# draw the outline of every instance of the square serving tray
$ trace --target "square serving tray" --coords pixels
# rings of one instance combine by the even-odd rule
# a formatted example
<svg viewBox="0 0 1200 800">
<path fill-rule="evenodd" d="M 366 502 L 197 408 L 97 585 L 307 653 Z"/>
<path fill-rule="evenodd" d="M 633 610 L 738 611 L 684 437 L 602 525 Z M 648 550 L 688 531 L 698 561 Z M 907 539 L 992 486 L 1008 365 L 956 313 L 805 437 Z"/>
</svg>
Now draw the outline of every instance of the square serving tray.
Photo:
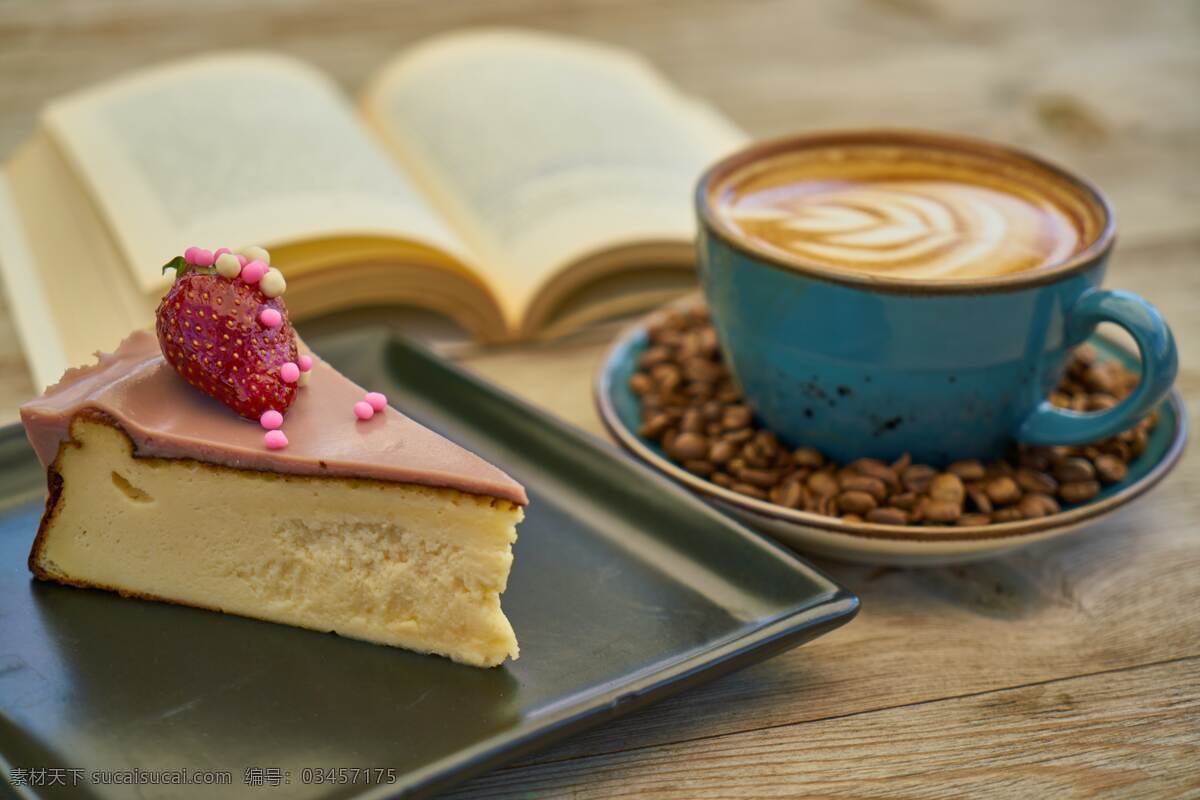
<svg viewBox="0 0 1200 800">
<path fill-rule="evenodd" d="M 44 477 L 18 425 L 0 429 L 0 771 L 43 770 L 76 786 L 20 786 L 22 797 L 264 797 L 274 782 L 287 787 L 277 796 L 342 798 L 428 795 L 565 736 L 802 643 L 849 621 L 857 611 L 858 599 L 788 552 L 740 526 L 610 446 L 536 409 L 380 328 L 310 338 L 309 345 L 358 383 L 387 393 L 394 406 L 499 465 L 526 485 L 532 499 L 515 548 L 515 563 L 503 604 L 521 643 L 521 659 L 490 670 L 275 624 L 38 582 L 26 570 L 26 556 L 41 512 Z M 102 785 L 92 780 L 94 770 L 227 770 L 231 783 L 223 786 Z M 0 778 L 0 795 L 13 790 Z"/>
</svg>

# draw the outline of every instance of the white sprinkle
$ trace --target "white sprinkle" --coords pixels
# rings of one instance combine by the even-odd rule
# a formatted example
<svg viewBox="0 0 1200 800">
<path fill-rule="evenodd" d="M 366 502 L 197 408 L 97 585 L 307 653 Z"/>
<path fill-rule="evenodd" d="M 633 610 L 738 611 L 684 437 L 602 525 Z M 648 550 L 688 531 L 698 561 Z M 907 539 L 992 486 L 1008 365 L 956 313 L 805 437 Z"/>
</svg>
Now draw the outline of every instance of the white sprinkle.
<svg viewBox="0 0 1200 800">
<path fill-rule="evenodd" d="M 261 247 L 257 246 L 248 246 L 239 252 L 246 257 L 248 261 L 253 261 L 258 260 L 270 265 L 270 259 L 268 251 Z"/>
<path fill-rule="evenodd" d="M 235 255 L 231 253 L 223 253 L 216 261 L 216 271 L 221 276 L 230 279 L 237 277 L 240 273 L 241 269 L 240 263 Z"/>
<path fill-rule="evenodd" d="M 260 288 L 267 297 L 273 298 L 283 294 L 286 289 L 286 282 L 281 272 L 277 269 L 271 267 L 261 279 L 259 283 Z"/>
</svg>

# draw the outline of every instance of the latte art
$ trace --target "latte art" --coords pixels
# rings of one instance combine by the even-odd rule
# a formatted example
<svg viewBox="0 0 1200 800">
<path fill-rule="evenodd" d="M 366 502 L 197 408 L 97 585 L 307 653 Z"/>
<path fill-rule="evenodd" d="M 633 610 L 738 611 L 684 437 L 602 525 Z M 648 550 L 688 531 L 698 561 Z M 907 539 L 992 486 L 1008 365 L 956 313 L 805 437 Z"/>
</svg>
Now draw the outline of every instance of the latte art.
<svg viewBox="0 0 1200 800">
<path fill-rule="evenodd" d="M 1079 220 L 1047 193 L 1039 193 L 1031 182 L 997 173 L 977 173 L 959 164 L 922 163 L 907 153 L 898 168 L 893 162 L 854 159 L 843 154 L 837 158 L 758 163 L 743 176 L 731 175 L 715 198 L 714 208 L 731 231 L 762 248 L 813 266 L 906 279 L 947 280 L 1001 276 L 1063 262 L 1086 245 Z"/>
</svg>

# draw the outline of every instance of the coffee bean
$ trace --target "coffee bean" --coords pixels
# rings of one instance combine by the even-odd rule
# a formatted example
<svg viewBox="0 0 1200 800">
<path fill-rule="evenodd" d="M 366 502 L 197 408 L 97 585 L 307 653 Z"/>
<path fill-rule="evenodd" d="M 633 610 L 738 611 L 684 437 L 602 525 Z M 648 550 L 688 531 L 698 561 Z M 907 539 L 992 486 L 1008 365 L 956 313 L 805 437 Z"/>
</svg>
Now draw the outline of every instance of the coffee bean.
<svg viewBox="0 0 1200 800">
<path fill-rule="evenodd" d="M 744 482 L 764 489 L 769 488 L 778 482 L 779 476 L 777 472 L 771 470 L 752 468 L 748 468 L 740 471 L 738 474 L 739 479 Z"/>
<path fill-rule="evenodd" d="M 850 474 L 840 478 L 839 483 L 842 491 L 859 491 L 870 495 L 877 503 L 881 503 L 887 496 L 887 488 L 883 481 L 876 478 L 863 475 Z"/>
<path fill-rule="evenodd" d="M 857 514 L 853 513 L 847 513 L 842 515 L 842 520 L 847 522 L 854 523 L 859 523 L 863 522 L 863 517 Z"/>
<path fill-rule="evenodd" d="M 844 491 L 837 496 L 839 508 L 844 512 L 863 514 L 875 508 L 877 503 L 874 497 L 865 491 Z"/>
<path fill-rule="evenodd" d="M 1022 513 L 1018 507 L 1014 506 L 999 509 L 993 512 L 992 517 L 993 523 L 998 523 L 1018 521 L 1024 518 Z"/>
<path fill-rule="evenodd" d="M 836 494 L 840 488 L 837 481 L 833 476 L 826 472 L 816 472 L 809 476 L 806 482 L 806 487 L 815 494 L 821 497 L 828 497 Z"/>
<path fill-rule="evenodd" d="M 760 430 L 755 433 L 754 440 L 759 447 L 767 454 L 772 455 L 780 449 L 779 441 L 773 433 L 765 430 Z"/>
<path fill-rule="evenodd" d="M 728 404 L 738 402 L 741 398 L 741 391 L 728 382 L 717 387 L 714 399 L 723 404 Z"/>
<path fill-rule="evenodd" d="M 1035 471 L 1044 472 L 1051 467 L 1052 461 L 1049 453 L 1044 448 L 1036 447 L 1021 451 L 1019 457 L 1019 462 L 1022 467 Z"/>
<path fill-rule="evenodd" d="M 904 487 L 913 492 L 922 493 L 928 490 L 931 482 L 938 472 L 930 466 L 922 464 L 913 464 L 902 470 L 901 479 Z"/>
<path fill-rule="evenodd" d="M 819 468 L 825 463 L 825 458 L 819 451 L 811 447 L 801 447 L 793 452 L 793 460 L 796 465 L 800 467 Z"/>
<path fill-rule="evenodd" d="M 962 516 L 961 504 L 946 500 L 932 499 L 924 504 L 923 513 L 924 519 L 937 523 L 947 523 L 954 522 Z"/>
<path fill-rule="evenodd" d="M 1057 480 L 1047 473 L 1028 467 L 1022 467 L 1017 470 L 1015 479 L 1019 487 L 1028 492 L 1038 492 L 1050 494 L 1054 493 L 1057 489 L 1058 484 Z"/>
<path fill-rule="evenodd" d="M 1023 496 L 1017 506 L 1024 518 L 1032 519 L 1056 513 L 1060 510 L 1057 502 L 1049 495 L 1035 492 Z"/>
<path fill-rule="evenodd" d="M 1116 406 L 1119 402 L 1116 397 L 1110 394 L 1096 393 L 1088 396 L 1087 411 L 1099 411 L 1111 409 Z"/>
<path fill-rule="evenodd" d="M 1059 485 L 1058 496 L 1065 502 L 1071 504 L 1081 503 L 1091 499 L 1099 493 L 1101 487 L 1098 481 L 1091 480 L 1068 482 Z"/>
<path fill-rule="evenodd" d="M 967 488 L 967 495 L 976 510 L 984 514 L 990 514 L 993 510 L 993 504 L 986 490 L 978 488 Z"/>
<path fill-rule="evenodd" d="M 736 482 L 732 476 L 722 472 L 715 472 L 708 478 L 714 483 L 725 488 L 731 488 Z"/>
<path fill-rule="evenodd" d="M 1095 470 L 1091 462 L 1081 457 L 1068 457 L 1058 462 L 1054 468 L 1054 476 L 1062 483 L 1088 481 L 1095 477 Z"/>
<path fill-rule="evenodd" d="M 1006 461 L 995 461 L 985 465 L 985 477 L 989 479 L 1003 476 L 1014 477 L 1016 469 Z"/>
<path fill-rule="evenodd" d="M 866 521 L 878 524 L 895 525 L 903 525 L 907 524 L 907 516 L 904 511 L 898 508 L 888 507 L 878 507 L 867 512 L 865 516 Z"/>
<path fill-rule="evenodd" d="M 961 516 L 956 523 L 959 526 L 978 526 L 991 524 L 992 519 L 987 513 L 973 513 Z"/>
<path fill-rule="evenodd" d="M 972 459 L 970 460 L 958 461 L 951 464 L 946 468 L 946 472 L 950 473 L 958 477 L 963 481 L 969 481 L 980 480 L 985 477 L 985 469 L 983 464 L 979 460 Z"/>
<path fill-rule="evenodd" d="M 657 365 L 666 363 L 671 360 L 672 356 L 670 349 L 660 346 L 656 346 L 647 349 L 640 357 L 638 363 L 642 369 L 649 369 Z"/>
<path fill-rule="evenodd" d="M 663 413 L 659 413 L 643 424 L 638 431 L 638 435 L 646 439 L 658 440 L 663 434 L 672 424 L 672 420 L 670 416 Z"/>
<path fill-rule="evenodd" d="M 1092 365 L 1083 375 L 1083 383 L 1093 391 L 1113 394 L 1118 386 L 1117 378 L 1109 362 L 1100 362 Z"/>
<path fill-rule="evenodd" d="M 1085 342 L 1075 348 L 1072 354 L 1074 359 L 1081 363 L 1082 365 L 1087 366 L 1097 361 L 1099 354 L 1096 348 L 1091 344 Z"/>
<path fill-rule="evenodd" d="M 753 436 L 753 430 L 746 428 L 740 430 L 728 431 L 721 436 L 723 440 L 740 445 L 750 440 Z"/>
<path fill-rule="evenodd" d="M 703 357 L 697 356 L 683 362 L 682 369 L 684 377 L 691 381 L 712 384 L 724 376 L 725 369 Z"/>
<path fill-rule="evenodd" d="M 683 432 L 675 440 L 672 447 L 668 451 L 672 457 L 682 460 L 692 460 L 701 459 L 707 454 L 709 447 L 708 440 L 703 436 L 693 432 Z"/>
<path fill-rule="evenodd" d="M 761 488 L 742 482 L 734 482 L 730 488 L 736 492 L 756 499 L 763 500 L 767 500 L 767 495 Z"/>
<path fill-rule="evenodd" d="M 916 508 L 921 496 L 914 492 L 906 492 L 893 495 L 887 500 L 890 505 L 903 510 L 910 511 Z"/>
<path fill-rule="evenodd" d="M 732 430 L 744 428 L 750 425 L 753 419 L 751 409 L 745 405 L 735 405 L 725 409 L 722 421 L 723 426 L 728 430 Z"/>
<path fill-rule="evenodd" d="M 1104 483 L 1115 483 L 1124 480 L 1127 474 L 1127 468 L 1126 464 L 1114 456 L 1102 454 L 1096 457 L 1093 462 L 1097 475 Z"/>
<path fill-rule="evenodd" d="M 739 448 L 736 444 L 727 440 L 722 440 L 713 443 L 710 448 L 708 454 L 708 460 L 716 464 L 723 465 L 730 461 L 737 453 Z"/>
<path fill-rule="evenodd" d="M 804 488 L 798 479 L 785 483 L 781 486 L 778 503 L 789 508 L 798 508 L 802 506 L 804 501 Z"/>
<path fill-rule="evenodd" d="M 965 489 L 961 479 L 956 475 L 949 473 L 942 473 L 935 476 L 929 486 L 928 494 L 933 500 L 951 503 L 960 507 L 964 499 Z"/>
<path fill-rule="evenodd" d="M 862 458 L 854 461 L 851 465 L 859 474 L 876 479 L 893 488 L 898 487 L 900 483 L 898 473 L 890 466 L 881 461 L 874 459 Z"/>
<path fill-rule="evenodd" d="M 687 470 L 702 477 L 707 477 L 716 471 L 716 465 L 709 461 L 705 460 L 685 460 L 682 465 Z"/>
<path fill-rule="evenodd" d="M 891 467 L 897 475 L 898 475 L 912 463 L 911 455 L 908 453 L 904 453 L 903 455 L 891 464 Z"/>
<path fill-rule="evenodd" d="M 644 396 L 654 388 L 654 382 L 647 373 L 639 372 L 630 377 L 630 387 L 634 393 L 640 396 Z"/>
<path fill-rule="evenodd" d="M 702 415 L 698 409 L 691 409 L 684 413 L 680 423 L 680 427 L 681 431 L 693 433 L 703 433 L 705 426 L 705 422 Z"/>
<path fill-rule="evenodd" d="M 989 480 L 986 486 L 986 494 L 995 505 L 1009 505 L 1019 500 L 1021 496 L 1021 490 L 1015 480 L 1007 476 L 1001 476 Z"/>
</svg>

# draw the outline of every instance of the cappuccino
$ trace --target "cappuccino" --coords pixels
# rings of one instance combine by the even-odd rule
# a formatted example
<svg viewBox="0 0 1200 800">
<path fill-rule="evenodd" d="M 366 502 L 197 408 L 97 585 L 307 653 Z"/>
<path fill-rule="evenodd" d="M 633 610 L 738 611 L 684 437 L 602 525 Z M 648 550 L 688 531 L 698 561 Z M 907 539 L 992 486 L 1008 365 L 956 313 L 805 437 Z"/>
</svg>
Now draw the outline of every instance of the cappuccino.
<svg viewBox="0 0 1200 800">
<path fill-rule="evenodd" d="M 914 280 L 969 280 L 1001 276 L 1056 265 L 1084 249 L 1095 237 L 1102 221 L 1066 184 L 1032 165 L 993 162 L 984 156 L 913 145 L 882 145 L 866 143 L 792 150 L 741 165 L 713 187 L 708 201 L 719 219 L 736 237 L 783 260 L 827 269 Z"/>
</svg>

